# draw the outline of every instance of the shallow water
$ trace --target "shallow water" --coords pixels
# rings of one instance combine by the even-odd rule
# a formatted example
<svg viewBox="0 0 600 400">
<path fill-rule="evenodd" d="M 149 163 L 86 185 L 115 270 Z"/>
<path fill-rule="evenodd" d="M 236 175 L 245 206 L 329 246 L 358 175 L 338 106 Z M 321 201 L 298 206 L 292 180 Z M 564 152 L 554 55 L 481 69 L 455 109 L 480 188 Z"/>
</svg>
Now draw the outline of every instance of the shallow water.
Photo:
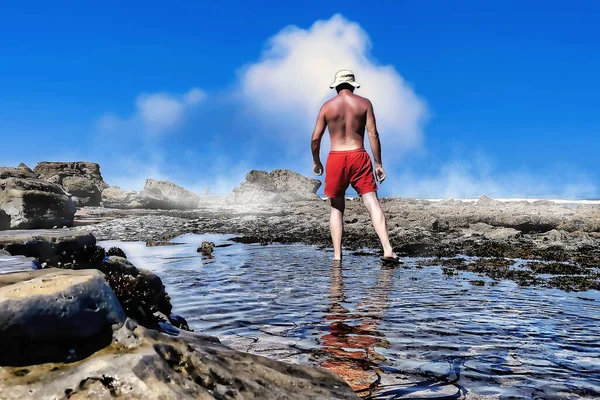
<svg viewBox="0 0 600 400">
<path fill-rule="evenodd" d="M 409 259 L 406 267 L 383 267 L 376 257 L 347 256 L 341 266 L 331 263 L 331 252 L 304 245 L 245 245 L 235 243 L 228 247 L 216 248 L 211 259 L 203 257 L 196 249 L 204 239 L 227 245 L 229 236 L 220 235 L 184 235 L 173 240 L 175 246 L 147 247 L 141 242 L 100 242 L 105 247 L 120 246 L 136 266 L 154 271 L 161 277 L 172 299 L 175 312 L 185 317 L 192 329 L 219 337 L 223 343 L 239 349 L 285 361 L 312 364 L 332 369 L 358 390 L 373 386 L 369 398 L 386 399 L 417 398 L 594 398 L 600 396 L 600 293 L 596 291 L 569 293 L 554 289 L 520 287 L 512 281 L 495 281 L 472 273 L 462 272 L 457 276 L 446 276 L 438 266 L 421 267 L 411 264 L 419 259 Z M 368 389 L 358 393 L 369 396 Z"/>
</svg>

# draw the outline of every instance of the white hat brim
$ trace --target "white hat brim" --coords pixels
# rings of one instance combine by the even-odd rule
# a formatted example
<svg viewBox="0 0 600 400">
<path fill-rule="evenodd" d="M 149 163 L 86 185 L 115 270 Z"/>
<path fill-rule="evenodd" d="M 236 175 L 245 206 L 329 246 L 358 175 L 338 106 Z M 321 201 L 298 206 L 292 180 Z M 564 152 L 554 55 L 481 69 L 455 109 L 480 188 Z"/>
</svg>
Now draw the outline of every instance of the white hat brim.
<svg viewBox="0 0 600 400">
<path fill-rule="evenodd" d="M 351 85 L 356 88 L 360 88 L 360 84 L 354 81 L 337 81 L 330 85 L 331 90 L 332 89 L 333 89 L 340 85 L 340 84 L 347 83 Z"/>
</svg>

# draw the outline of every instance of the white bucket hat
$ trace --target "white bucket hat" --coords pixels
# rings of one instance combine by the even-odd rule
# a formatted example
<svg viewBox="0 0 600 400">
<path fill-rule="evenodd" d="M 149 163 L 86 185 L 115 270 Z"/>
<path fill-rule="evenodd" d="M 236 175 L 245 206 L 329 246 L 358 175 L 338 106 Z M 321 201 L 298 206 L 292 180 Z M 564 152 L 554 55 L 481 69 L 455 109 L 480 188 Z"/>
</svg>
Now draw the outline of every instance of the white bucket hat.
<svg viewBox="0 0 600 400">
<path fill-rule="evenodd" d="M 353 72 L 349 70 L 341 70 L 341 71 L 336 72 L 334 84 L 333 82 L 330 86 L 331 90 L 335 88 L 339 85 L 343 83 L 347 83 L 355 87 L 355 88 L 359 88 L 360 86 L 359 84 L 355 82 L 355 76 Z"/>
</svg>

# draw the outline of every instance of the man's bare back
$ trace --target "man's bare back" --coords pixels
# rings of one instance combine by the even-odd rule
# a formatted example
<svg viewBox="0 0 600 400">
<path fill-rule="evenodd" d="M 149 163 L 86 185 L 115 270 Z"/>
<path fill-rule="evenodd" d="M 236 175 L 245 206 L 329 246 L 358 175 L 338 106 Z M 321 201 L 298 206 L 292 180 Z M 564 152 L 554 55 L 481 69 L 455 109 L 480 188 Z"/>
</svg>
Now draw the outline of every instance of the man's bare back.
<svg viewBox="0 0 600 400">
<path fill-rule="evenodd" d="M 330 136 L 331 142 L 331 149 L 335 151 L 340 151 L 358 149 L 364 147 L 364 137 L 368 111 L 371 106 L 370 101 L 347 90 L 342 90 L 339 95 L 328 101 L 323 106 L 323 110 Z"/>
</svg>

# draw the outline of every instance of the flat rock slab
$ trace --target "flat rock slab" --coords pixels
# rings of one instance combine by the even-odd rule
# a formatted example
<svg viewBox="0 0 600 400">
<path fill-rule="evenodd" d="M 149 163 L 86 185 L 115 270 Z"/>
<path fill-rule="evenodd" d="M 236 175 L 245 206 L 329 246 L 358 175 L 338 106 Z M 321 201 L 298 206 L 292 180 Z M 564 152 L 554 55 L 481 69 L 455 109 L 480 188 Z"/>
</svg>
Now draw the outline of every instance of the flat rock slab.
<svg viewBox="0 0 600 400">
<path fill-rule="evenodd" d="M 34 230 L 25 229 L 23 230 L 18 230 L 0 231 L 0 246 L 12 243 L 25 243 L 33 239 L 37 240 L 40 239 L 51 242 L 64 242 L 77 240 L 88 234 L 85 232 L 75 232 L 62 229 L 32 229 Z"/>
<path fill-rule="evenodd" d="M 33 269 L 35 259 L 30 257 L 20 256 L 13 256 L 4 250 L 0 250 L 0 275 L 10 273 L 26 271 L 29 271 Z"/>
<path fill-rule="evenodd" d="M 114 332 L 112 345 L 79 362 L 68 364 L 46 364 L 21 368 L 8 367 L 0 368 L 0 399 L 110 399 L 114 398 L 131 399 L 267 399 L 277 400 L 324 399 L 358 399 L 349 386 L 333 373 L 324 369 L 280 362 L 234 350 L 219 343 L 216 339 L 182 332 L 178 338 L 140 327 L 132 320 L 127 320 L 123 327 Z"/>
<path fill-rule="evenodd" d="M 38 230 L 20 230 L 0 231 L 0 249 L 4 249 L 12 255 L 22 255 L 28 257 L 34 257 L 42 261 L 54 261 L 68 253 L 75 255 L 79 252 L 85 251 L 96 244 L 96 240 L 94 236 L 87 232 L 83 231 L 78 232 L 61 229 L 42 229 Z"/>
</svg>

